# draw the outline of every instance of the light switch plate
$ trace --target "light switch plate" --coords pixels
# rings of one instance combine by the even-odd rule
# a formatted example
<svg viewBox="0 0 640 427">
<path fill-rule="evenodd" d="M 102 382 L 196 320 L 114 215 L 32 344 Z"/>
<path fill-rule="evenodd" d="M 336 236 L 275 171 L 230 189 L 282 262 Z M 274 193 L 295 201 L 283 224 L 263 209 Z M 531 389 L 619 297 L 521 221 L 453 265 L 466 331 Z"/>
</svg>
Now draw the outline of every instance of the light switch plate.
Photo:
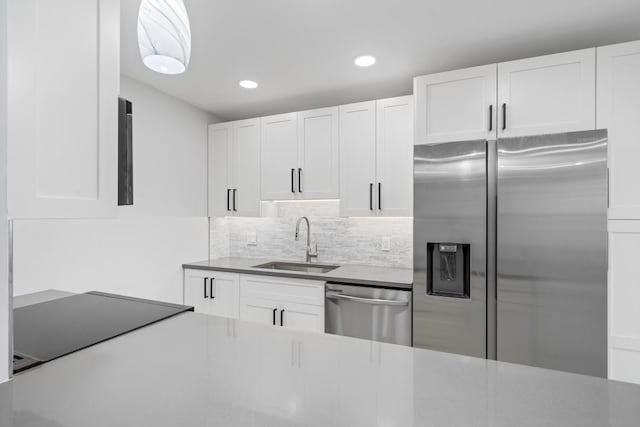
<svg viewBox="0 0 640 427">
<path fill-rule="evenodd" d="M 388 236 L 384 236 L 381 240 L 381 250 L 387 252 L 391 250 L 391 238 Z"/>
<path fill-rule="evenodd" d="M 257 244 L 257 236 L 256 232 L 247 232 L 246 235 L 246 244 L 250 246 L 256 246 Z"/>
</svg>

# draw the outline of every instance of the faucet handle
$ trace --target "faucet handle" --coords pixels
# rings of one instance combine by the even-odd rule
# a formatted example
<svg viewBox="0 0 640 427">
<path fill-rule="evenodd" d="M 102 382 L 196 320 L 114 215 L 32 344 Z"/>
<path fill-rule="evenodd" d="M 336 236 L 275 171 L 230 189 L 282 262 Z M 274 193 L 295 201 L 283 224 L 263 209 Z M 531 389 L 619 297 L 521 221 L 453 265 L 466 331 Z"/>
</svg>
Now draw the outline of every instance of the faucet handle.
<svg viewBox="0 0 640 427">
<path fill-rule="evenodd" d="M 314 248 L 312 252 L 311 247 L 309 249 L 309 256 L 314 258 L 318 257 L 318 247 L 317 242 L 314 242 L 313 247 Z"/>
</svg>

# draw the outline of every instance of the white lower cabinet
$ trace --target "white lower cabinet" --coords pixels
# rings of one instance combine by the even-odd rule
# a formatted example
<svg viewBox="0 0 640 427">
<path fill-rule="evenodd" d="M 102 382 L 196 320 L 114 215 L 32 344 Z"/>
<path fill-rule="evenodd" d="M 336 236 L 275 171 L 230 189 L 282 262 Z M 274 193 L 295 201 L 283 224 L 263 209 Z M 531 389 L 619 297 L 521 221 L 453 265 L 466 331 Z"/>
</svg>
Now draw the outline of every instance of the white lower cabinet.
<svg viewBox="0 0 640 427">
<path fill-rule="evenodd" d="M 324 282 L 320 281 L 306 280 L 266 276 L 240 275 L 240 319 L 276 326 L 309 331 L 324 332 Z"/>
<path fill-rule="evenodd" d="M 186 305 L 193 305 L 196 312 L 206 314 L 232 318 L 239 318 L 239 274 L 218 271 L 196 270 L 184 269 L 184 300 Z"/>
<path fill-rule="evenodd" d="M 640 250 L 640 220 L 609 220 L 609 280 L 608 303 L 609 322 L 608 355 L 608 378 L 615 380 L 631 382 L 640 384 L 640 286 L 638 286 L 637 261 Z"/>
</svg>

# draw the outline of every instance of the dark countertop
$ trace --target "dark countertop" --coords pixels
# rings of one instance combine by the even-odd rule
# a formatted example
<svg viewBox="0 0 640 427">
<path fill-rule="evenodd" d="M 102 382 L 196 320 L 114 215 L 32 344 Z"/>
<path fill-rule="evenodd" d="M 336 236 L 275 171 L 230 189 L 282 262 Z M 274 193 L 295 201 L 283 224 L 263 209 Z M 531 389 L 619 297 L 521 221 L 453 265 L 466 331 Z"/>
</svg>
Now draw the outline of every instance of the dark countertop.
<svg viewBox="0 0 640 427">
<path fill-rule="evenodd" d="M 288 426 L 441 426 L 532 427 L 547 426 L 570 427 L 637 426 L 640 419 L 640 386 L 591 377 L 332 335 L 304 332 L 193 313 L 184 313 L 21 373 L 11 381 L 0 385 L 0 424 L 4 427 L 63 427 Z"/>
<path fill-rule="evenodd" d="M 304 279 L 328 281 L 375 286 L 387 286 L 411 290 L 413 281 L 413 270 L 405 268 L 395 268 L 348 264 L 342 265 L 336 269 L 326 273 L 312 273 L 256 268 L 252 266 L 281 260 L 228 257 L 183 264 L 183 268 L 235 272 L 239 273 L 297 278 Z"/>
</svg>

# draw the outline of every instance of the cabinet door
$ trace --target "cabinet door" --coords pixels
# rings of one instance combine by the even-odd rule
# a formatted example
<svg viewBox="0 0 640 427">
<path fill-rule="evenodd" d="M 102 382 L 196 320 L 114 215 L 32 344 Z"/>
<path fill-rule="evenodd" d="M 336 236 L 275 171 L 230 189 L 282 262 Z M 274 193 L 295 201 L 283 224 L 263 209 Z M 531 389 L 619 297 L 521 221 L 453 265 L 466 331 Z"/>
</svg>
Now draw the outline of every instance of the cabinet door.
<svg viewBox="0 0 640 427">
<path fill-rule="evenodd" d="M 281 325 L 285 327 L 300 330 L 319 332 L 323 333 L 325 328 L 324 319 L 324 307 L 320 306 L 304 304 L 288 303 L 282 304 L 281 313 L 277 313 L 282 316 L 282 320 Z M 281 322 L 279 318 L 277 322 Z"/>
<path fill-rule="evenodd" d="M 243 320 L 269 325 L 279 325 L 279 315 L 280 315 L 278 302 L 270 299 L 254 297 L 248 297 L 241 294 L 240 305 L 240 319 Z"/>
<path fill-rule="evenodd" d="M 608 297 L 609 329 L 608 378 L 615 380 L 631 382 L 640 384 L 640 287 L 638 283 L 637 267 L 640 250 L 640 221 L 620 220 L 622 221 L 609 221 L 609 285 Z"/>
<path fill-rule="evenodd" d="M 208 126 L 208 211 L 210 217 L 217 217 L 231 214 L 231 191 L 232 139 L 232 123 L 223 123 Z"/>
<path fill-rule="evenodd" d="M 240 304 L 239 297 L 239 274 L 235 273 L 222 272 L 218 271 L 206 271 L 209 282 L 209 301 L 208 314 L 236 319 L 239 318 L 239 308 Z"/>
<path fill-rule="evenodd" d="M 296 197 L 297 189 L 297 162 L 298 154 L 297 127 L 296 112 L 261 118 L 261 130 L 262 134 L 261 143 L 261 188 L 262 200 L 289 200 Z"/>
<path fill-rule="evenodd" d="M 502 63 L 498 64 L 498 101 L 500 112 L 498 136 L 505 137 L 555 133 L 595 129 L 595 48 Z"/>
<path fill-rule="evenodd" d="M 338 107 L 298 112 L 298 170 L 296 171 L 298 180 L 298 196 L 304 199 L 334 199 L 339 197 L 339 166 Z"/>
<path fill-rule="evenodd" d="M 640 219 L 640 192 L 636 185 L 630 184 L 640 182 L 640 169 L 637 164 L 640 157 L 640 41 L 626 43 L 598 48 L 597 115 L 597 128 L 607 128 L 609 144 L 608 149 L 610 173 L 610 200 L 609 219 Z"/>
<path fill-rule="evenodd" d="M 185 304 L 194 306 L 196 312 L 230 318 L 239 318 L 239 274 L 215 271 L 197 270 L 184 269 L 185 300 Z"/>
<path fill-rule="evenodd" d="M 415 144 L 436 143 L 467 140 L 490 139 L 495 138 L 496 126 L 497 66 L 494 64 L 417 77 L 414 80 L 415 112 Z"/>
<path fill-rule="evenodd" d="M 232 194 L 232 208 L 235 215 L 242 216 L 260 216 L 260 119 L 251 119 L 235 122 L 233 125 L 233 136 L 232 189 L 236 194 Z"/>
<path fill-rule="evenodd" d="M 374 216 L 376 212 L 374 205 L 374 197 L 376 181 L 375 171 L 376 155 L 376 101 L 372 101 L 341 106 L 340 110 L 340 216 Z"/>
<path fill-rule="evenodd" d="M 183 271 L 184 277 L 184 303 L 187 305 L 193 306 L 196 312 L 205 314 L 209 314 L 209 305 L 211 292 L 210 285 L 208 278 L 210 272 L 203 270 L 190 270 L 186 269 Z"/>
<path fill-rule="evenodd" d="M 9 216 L 15 218 L 71 218 L 115 216 L 117 203 L 117 116 L 120 68 L 119 57 L 119 0 L 69 0 L 61 3 L 44 0 L 21 0 L 8 3 L 8 77 L 8 114 L 11 125 L 8 129 L 8 192 Z"/>
<path fill-rule="evenodd" d="M 376 171 L 377 178 L 375 206 L 379 215 L 388 216 L 411 216 L 413 212 L 412 198 L 413 188 L 413 103 L 412 96 L 378 100 L 376 105 L 377 115 L 377 138 Z"/>
</svg>

